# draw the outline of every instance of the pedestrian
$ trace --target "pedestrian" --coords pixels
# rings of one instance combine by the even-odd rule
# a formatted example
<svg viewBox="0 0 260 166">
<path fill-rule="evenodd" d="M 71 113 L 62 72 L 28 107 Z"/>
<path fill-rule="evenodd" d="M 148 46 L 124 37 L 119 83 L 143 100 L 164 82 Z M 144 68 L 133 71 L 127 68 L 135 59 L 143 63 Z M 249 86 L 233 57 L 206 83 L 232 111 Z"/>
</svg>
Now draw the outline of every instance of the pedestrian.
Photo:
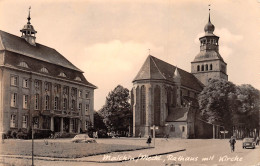
<svg viewBox="0 0 260 166">
<path fill-rule="evenodd" d="M 259 145 L 259 137 L 257 135 L 256 141 L 256 145 Z"/>
<path fill-rule="evenodd" d="M 150 145 L 152 140 L 151 136 L 149 136 L 146 143 L 148 144 L 149 147 Z"/>
<path fill-rule="evenodd" d="M 139 132 L 139 138 L 141 138 L 141 132 Z"/>
<path fill-rule="evenodd" d="M 231 149 L 231 152 L 234 152 L 235 148 L 235 145 L 236 141 L 234 136 L 231 136 L 231 137 L 229 141 Z"/>
</svg>

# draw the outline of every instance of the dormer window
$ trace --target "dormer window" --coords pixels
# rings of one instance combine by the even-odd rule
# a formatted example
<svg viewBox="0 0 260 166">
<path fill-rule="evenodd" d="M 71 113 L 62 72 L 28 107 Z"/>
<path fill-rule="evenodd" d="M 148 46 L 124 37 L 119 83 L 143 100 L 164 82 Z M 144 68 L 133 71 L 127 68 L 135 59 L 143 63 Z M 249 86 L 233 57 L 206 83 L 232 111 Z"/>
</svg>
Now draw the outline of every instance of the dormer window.
<svg viewBox="0 0 260 166">
<path fill-rule="evenodd" d="M 20 62 L 18 66 L 26 68 L 29 68 L 26 62 Z"/>
<path fill-rule="evenodd" d="M 58 75 L 61 77 L 66 77 L 65 73 L 62 72 Z"/>
<path fill-rule="evenodd" d="M 75 80 L 78 81 L 82 81 L 80 77 L 76 77 Z"/>
<path fill-rule="evenodd" d="M 49 73 L 47 69 L 44 67 L 43 68 L 42 67 L 40 71 L 44 73 Z"/>
</svg>

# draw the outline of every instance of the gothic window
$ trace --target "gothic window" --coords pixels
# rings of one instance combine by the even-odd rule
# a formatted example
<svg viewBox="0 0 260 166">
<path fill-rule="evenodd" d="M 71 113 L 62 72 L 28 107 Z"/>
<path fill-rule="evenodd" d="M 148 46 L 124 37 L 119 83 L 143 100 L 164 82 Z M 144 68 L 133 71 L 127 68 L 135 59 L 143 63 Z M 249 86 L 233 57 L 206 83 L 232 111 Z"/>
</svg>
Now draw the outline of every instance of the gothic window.
<svg viewBox="0 0 260 166">
<path fill-rule="evenodd" d="M 213 67 L 211 63 L 210 66 L 210 70 L 213 70 Z"/>
<path fill-rule="evenodd" d="M 141 124 L 145 124 L 146 123 L 145 119 L 146 121 L 146 90 L 144 84 L 141 88 L 141 113 L 140 118 L 141 120 Z"/>
<path fill-rule="evenodd" d="M 201 70 L 202 71 L 204 71 L 204 65 L 202 65 Z"/>
<path fill-rule="evenodd" d="M 200 67 L 201 66 L 197 65 L 197 71 L 200 71 Z"/>
<path fill-rule="evenodd" d="M 206 64 L 206 71 L 208 71 L 208 64 Z"/>
<path fill-rule="evenodd" d="M 161 97 L 161 91 L 159 86 L 156 86 L 154 90 L 154 125 L 159 126 L 160 124 L 160 109 L 161 101 L 160 103 Z"/>
</svg>

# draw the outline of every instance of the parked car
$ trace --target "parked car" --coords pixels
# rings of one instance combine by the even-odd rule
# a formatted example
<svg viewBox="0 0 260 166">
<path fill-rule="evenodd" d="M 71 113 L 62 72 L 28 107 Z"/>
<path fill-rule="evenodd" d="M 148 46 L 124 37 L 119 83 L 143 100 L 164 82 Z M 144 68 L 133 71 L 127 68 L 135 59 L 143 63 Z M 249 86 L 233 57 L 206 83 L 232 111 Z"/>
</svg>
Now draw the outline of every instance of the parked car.
<svg viewBox="0 0 260 166">
<path fill-rule="evenodd" d="M 244 138 L 242 144 L 243 149 L 249 147 L 254 149 L 255 147 L 255 145 L 254 138 Z"/>
<path fill-rule="evenodd" d="M 74 138 L 73 137 L 71 141 L 74 143 L 97 143 L 95 139 L 89 137 L 88 134 L 80 134 L 76 135 Z"/>
</svg>

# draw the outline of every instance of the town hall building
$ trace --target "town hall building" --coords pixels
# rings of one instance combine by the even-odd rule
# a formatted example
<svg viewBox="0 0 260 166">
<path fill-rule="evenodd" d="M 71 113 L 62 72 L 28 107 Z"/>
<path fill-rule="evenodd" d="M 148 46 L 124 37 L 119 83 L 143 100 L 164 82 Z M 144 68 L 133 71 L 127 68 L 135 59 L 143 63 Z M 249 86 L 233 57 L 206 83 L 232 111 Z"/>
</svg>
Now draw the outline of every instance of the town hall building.
<svg viewBox="0 0 260 166">
<path fill-rule="evenodd" d="M 161 60 L 151 55 L 149 55 L 137 75 L 133 81 L 133 88 L 131 94 L 131 100 L 133 111 L 133 136 L 145 136 L 152 135 L 152 127 L 156 125 L 156 135 L 183 138 L 197 138 L 206 133 L 204 127 L 206 124 L 199 120 L 198 109 L 199 108 L 197 99 L 198 95 L 203 89 L 204 86 L 208 84 L 208 80 L 211 78 L 228 80 L 228 76 L 226 71 L 227 65 L 219 53 L 219 37 L 213 33 L 215 28 L 210 19 L 210 13 L 209 15 L 209 19 L 204 28 L 205 34 L 203 37 L 199 38 L 200 42 L 200 51 L 191 63 L 191 73 Z"/>
<path fill-rule="evenodd" d="M 38 130 L 51 130 L 60 133 L 77 133 L 86 131 L 93 123 L 94 119 L 93 115 L 94 95 L 94 91 L 97 87 L 89 82 L 84 76 L 82 71 L 75 66 L 54 49 L 36 42 L 36 31 L 31 23 L 30 11 L 29 10 L 28 23 L 19 31 L 23 34 L 19 37 L 0 30 L 0 87 L 0 132 L 17 131 L 22 130 L 27 131 L 31 128 Z"/>
</svg>

